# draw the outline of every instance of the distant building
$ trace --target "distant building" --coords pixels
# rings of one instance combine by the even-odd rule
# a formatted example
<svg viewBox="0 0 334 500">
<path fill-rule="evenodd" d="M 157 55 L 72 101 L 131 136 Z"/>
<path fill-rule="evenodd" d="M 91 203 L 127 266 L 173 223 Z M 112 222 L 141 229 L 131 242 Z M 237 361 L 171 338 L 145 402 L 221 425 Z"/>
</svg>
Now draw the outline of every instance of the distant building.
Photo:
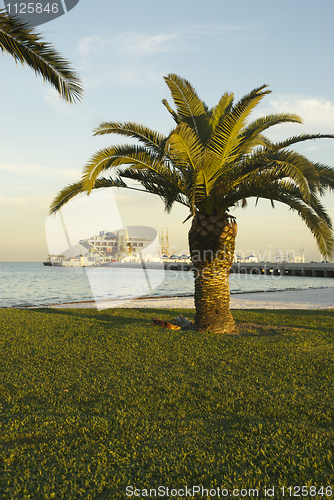
<svg viewBox="0 0 334 500">
<path fill-rule="evenodd" d="M 161 249 L 161 255 L 166 255 L 164 256 L 169 257 L 169 241 L 168 228 L 166 228 L 166 232 L 165 236 L 164 233 L 163 228 L 160 234 L 159 232 L 159 241 Z"/>
<path fill-rule="evenodd" d="M 110 262 L 141 262 L 142 260 L 152 262 L 161 262 L 161 252 L 157 249 L 155 254 L 143 254 L 143 250 L 149 246 L 154 240 L 140 236 L 129 235 L 126 228 L 113 232 L 104 230 L 86 239 L 80 240 L 77 245 L 65 251 L 63 255 L 49 255 L 48 260 L 44 265 L 52 265 L 66 267 L 81 267 L 98 266 Z M 154 253 L 154 248 L 150 250 Z"/>
<path fill-rule="evenodd" d="M 98 261 L 101 262 L 139 260 L 141 251 L 152 242 L 151 240 L 141 237 L 135 237 L 129 236 L 127 230 L 123 229 L 115 232 L 105 231 L 100 231 L 99 235 L 95 235 L 87 239 L 79 241 L 79 244 L 83 247 L 87 249 L 89 258 L 99 257 Z"/>
<path fill-rule="evenodd" d="M 257 263 L 258 261 L 257 257 L 253 255 L 248 255 L 250 256 L 246 256 L 245 261 L 246 262 L 248 262 Z"/>
<path fill-rule="evenodd" d="M 256 263 L 258 262 L 258 258 L 257 257 L 253 255 L 249 255 L 245 257 L 244 255 L 235 254 L 234 257 L 233 262 L 236 263 L 244 263 L 251 262 Z"/>
</svg>

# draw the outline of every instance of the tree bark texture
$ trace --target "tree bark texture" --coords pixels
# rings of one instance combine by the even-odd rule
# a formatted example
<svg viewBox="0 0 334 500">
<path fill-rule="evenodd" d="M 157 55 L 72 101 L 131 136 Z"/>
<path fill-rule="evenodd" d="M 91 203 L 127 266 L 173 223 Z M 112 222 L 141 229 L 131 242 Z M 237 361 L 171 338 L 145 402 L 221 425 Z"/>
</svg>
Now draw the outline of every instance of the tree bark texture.
<svg viewBox="0 0 334 500">
<path fill-rule="evenodd" d="M 229 308 L 230 302 L 229 275 L 233 260 L 237 230 L 237 225 L 233 218 L 227 214 L 220 216 L 216 214 L 208 215 L 199 211 L 194 218 L 189 234 L 189 244 L 192 261 L 195 271 L 195 328 L 200 332 L 209 331 L 219 333 L 232 334 L 235 330 L 235 324 Z"/>
</svg>

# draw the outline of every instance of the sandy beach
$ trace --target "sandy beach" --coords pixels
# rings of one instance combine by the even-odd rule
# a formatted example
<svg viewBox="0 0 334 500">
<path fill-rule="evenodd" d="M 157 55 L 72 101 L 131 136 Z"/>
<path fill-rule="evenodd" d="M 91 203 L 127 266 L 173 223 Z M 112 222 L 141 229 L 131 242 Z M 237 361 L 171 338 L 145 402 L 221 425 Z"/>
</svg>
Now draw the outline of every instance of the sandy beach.
<svg viewBox="0 0 334 500">
<path fill-rule="evenodd" d="M 231 294 L 231 309 L 327 309 L 334 308 L 334 288 L 327 288 L 325 289 L 317 289 L 289 291 L 267 292 Z M 99 303 L 99 309 L 114 307 L 131 308 L 153 308 L 190 309 L 194 308 L 194 299 L 191 295 L 186 297 L 141 298 L 128 301 L 107 301 Z M 97 308 L 96 302 L 80 302 L 82 303 L 53 304 L 49 307 L 58 308 Z"/>
</svg>

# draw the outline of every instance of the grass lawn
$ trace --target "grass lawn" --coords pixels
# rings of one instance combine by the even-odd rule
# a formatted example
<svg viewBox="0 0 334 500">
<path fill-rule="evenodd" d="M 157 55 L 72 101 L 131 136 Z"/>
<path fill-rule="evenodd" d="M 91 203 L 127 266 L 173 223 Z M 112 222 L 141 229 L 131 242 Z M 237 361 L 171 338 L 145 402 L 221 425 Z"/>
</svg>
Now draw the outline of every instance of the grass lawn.
<svg viewBox="0 0 334 500">
<path fill-rule="evenodd" d="M 286 490 L 290 486 L 316 486 L 304 498 L 330 498 L 328 486 L 332 486 L 334 495 L 334 349 L 334 310 L 318 311 L 232 311 L 236 321 L 290 327 L 260 330 L 249 325 L 242 336 L 228 336 L 190 331 L 173 331 L 151 326 L 150 317 L 156 316 L 169 320 L 181 312 L 191 320 L 195 311 L 109 309 L 105 311 L 38 309 L 32 310 L 0 310 L 0 500 L 33 499 L 104 499 L 147 498 L 145 489 L 164 487 L 157 498 L 207 498 L 206 493 L 184 496 L 175 490 L 198 485 L 217 490 L 245 489 L 239 498 L 254 498 L 245 490 L 259 488 L 258 498 L 264 498 L 264 487 L 275 487 L 275 498 L 287 498 L 303 494 L 297 490 Z M 127 485 L 138 489 L 137 496 L 126 496 Z"/>
</svg>

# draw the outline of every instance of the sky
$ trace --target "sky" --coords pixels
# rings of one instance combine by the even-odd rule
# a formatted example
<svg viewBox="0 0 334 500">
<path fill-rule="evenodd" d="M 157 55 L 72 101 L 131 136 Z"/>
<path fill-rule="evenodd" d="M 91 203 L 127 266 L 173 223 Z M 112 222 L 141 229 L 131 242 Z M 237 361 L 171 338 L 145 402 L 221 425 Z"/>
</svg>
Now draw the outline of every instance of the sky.
<svg viewBox="0 0 334 500">
<path fill-rule="evenodd" d="M 254 88 L 267 83 L 272 91 L 253 112 L 252 118 L 275 112 L 298 113 L 303 119 L 303 124 L 277 126 L 267 135 L 276 141 L 302 133 L 334 133 L 334 89 L 333 32 L 334 4 L 332 0 L 317 2 L 306 0 L 254 1 L 196 0 L 146 0 L 98 1 L 80 0 L 79 4 L 68 13 L 37 28 L 45 40 L 53 44 L 78 72 L 83 82 L 85 93 L 81 103 L 70 105 L 61 100 L 56 92 L 28 67 L 17 66 L 13 58 L 5 54 L 0 60 L 0 176 L 0 261 L 44 261 L 48 254 L 45 226 L 51 201 L 64 186 L 80 179 L 82 169 L 96 150 L 125 141 L 116 135 L 93 137 L 92 130 L 105 120 L 138 122 L 166 134 L 173 128 L 173 121 L 161 101 L 165 98 L 171 103 L 170 93 L 163 79 L 164 74 L 175 73 L 189 81 L 209 107 L 214 106 L 225 91 L 234 92 L 236 101 Z M 233 210 L 238 222 L 237 252 L 260 253 L 265 261 L 278 250 L 300 253 L 303 248 L 306 261 L 319 261 L 320 256 L 312 235 L 296 213 L 279 204 L 272 210 L 269 200 L 260 200 L 256 208 L 252 198 L 247 207 Z M 148 194 L 134 194 L 130 191 L 114 189 L 114 195 L 122 222 L 126 225 L 142 225 L 169 232 L 171 251 L 180 254 L 188 250 L 187 239 L 190 223 L 181 224 L 188 215 L 188 208 L 175 206 L 170 214 L 165 213 L 160 199 Z M 334 167 L 334 138 L 303 143 L 295 148 L 312 159 Z M 334 216 L 334 193 L 325 196 L 322 200 L 330 216 Z M 110 205 L 102 205 L 100 211 L 108 211 Z"/>
</svg>

